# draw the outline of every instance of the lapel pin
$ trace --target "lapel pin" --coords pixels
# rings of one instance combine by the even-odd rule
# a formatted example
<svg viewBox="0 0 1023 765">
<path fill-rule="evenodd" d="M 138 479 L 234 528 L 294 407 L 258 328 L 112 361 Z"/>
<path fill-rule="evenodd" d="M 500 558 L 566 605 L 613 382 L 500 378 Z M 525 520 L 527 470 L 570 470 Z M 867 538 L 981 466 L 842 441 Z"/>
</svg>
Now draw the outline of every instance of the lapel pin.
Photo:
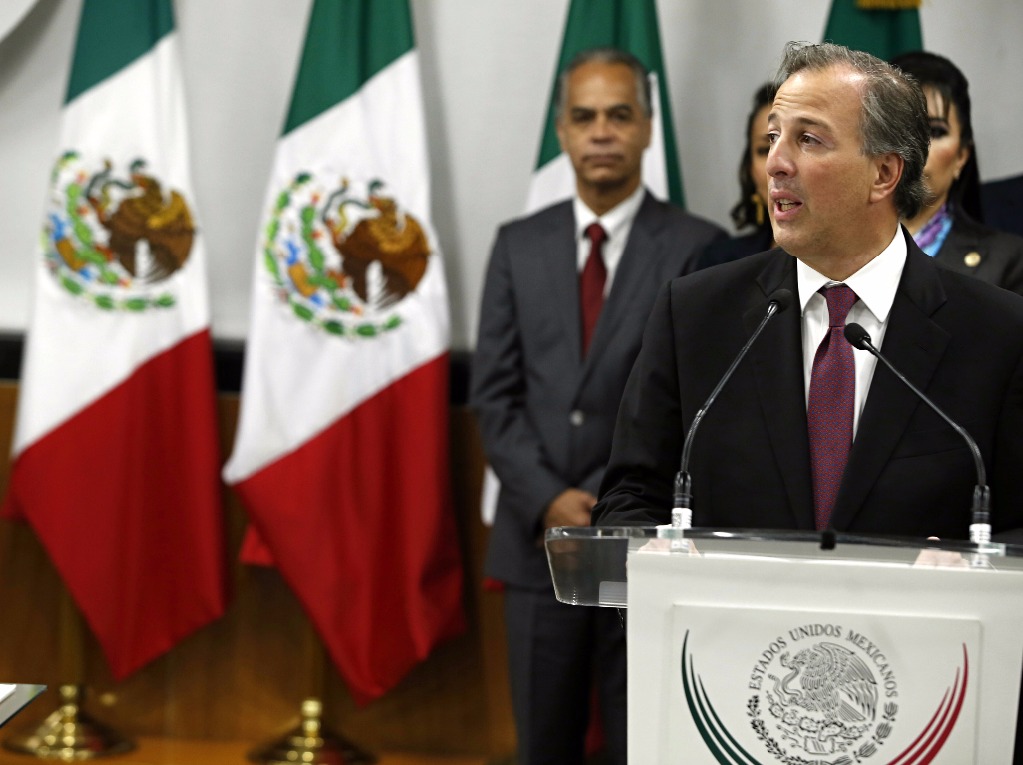
<svg viewBox="0 0 1023 765">
<path fill-rule="evenodd" d="M 964 256 L 964 262 L 967 267 L 974 268 L 980 264 L 981 260 L 981 256 L 978 252 L 974 251 L 970 252 Z"/>
</svg>

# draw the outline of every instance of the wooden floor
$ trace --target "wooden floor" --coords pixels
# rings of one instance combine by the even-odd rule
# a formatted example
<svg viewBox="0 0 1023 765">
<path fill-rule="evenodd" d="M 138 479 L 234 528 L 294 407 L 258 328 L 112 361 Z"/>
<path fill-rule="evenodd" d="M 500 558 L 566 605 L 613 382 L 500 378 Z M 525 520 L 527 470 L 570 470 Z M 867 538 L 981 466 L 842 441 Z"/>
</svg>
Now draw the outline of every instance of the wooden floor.
<svg viewBox="0 0 1023 765">
<path fill-rule="evenodd" d="M 126 754 L 97 761 L 114 765 L 239 765 L 248 762 L 247 754 L 251 747 L 251 742 L 229 742 L 152 739 L 141 738 L 137 742 L 139 748 Z M 431 756 L 408 754 L 373 752 L 378 759 L 377 765 L 489 765 L 483 758 Z M 13 753 L 0 749 L 0 765 L 29 765 L 37 760 L 29 756 Z"/>
</svg>

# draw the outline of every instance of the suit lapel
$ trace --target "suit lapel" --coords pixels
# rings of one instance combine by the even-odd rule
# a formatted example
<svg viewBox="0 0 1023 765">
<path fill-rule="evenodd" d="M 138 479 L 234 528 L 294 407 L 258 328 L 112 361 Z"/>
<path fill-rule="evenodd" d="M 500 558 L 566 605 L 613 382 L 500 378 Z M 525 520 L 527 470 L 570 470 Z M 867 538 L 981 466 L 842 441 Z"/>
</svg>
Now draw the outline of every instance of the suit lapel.
<svg viewBox="0 0 1023 765">
<path fill-rule="evenodd" d="M 832 527 L 841 530 L 848 529 L 906 429 L 916 408 L 925 404 L 881 362 L 877 362 L 832 516 Z M 909 252 L 889 318 L 881 351 L 915 386 L 926 391 L 948 343 L 948 334 L 929 318 L 945 302 L 945 294 L 935 266 L 907 235 Z"/>
<path fill-rule="evenodd" d="M 562 204 L 546 229 L 540 232 L 534 255 L 543 260 L 542 268 L 536 272 L 543 274 L 542 306 L 554 306 L 556 325 L 564 328 L 562 335 L 564 339 L 563 358 L 571 362 L 568 367 L 578 370 L 581 359 L 581 329 L 577 259 L 578 255 L 578 243 L 575 238 L 575 221 L 572 203 L 568 201 Z"/>
<path fill-rule="evenodd" d="M 750 350 L 762 412 L 767 424 L 772 452 L 787 490 L 790 508 L 796 528 L 813 529 L 813 512 L 802 359 L 801 326 L 794 258 L 779 251 L 779 256 L 771 259 L 757 280 L 763 293 L 743 315 L 746 334 L 751 335 L 765 315 L 769 296 L 775 289 L 784 288 L 792 292 L 793 302 L 785 312 L 772 318 Z"/>
<path fill-rule="evenodd" d="M 957 231 L 954 224 L 944 244 L 935 256 L 935 260 L 951 270 L 966 274 L 973 275 L 976 268 L 967 266 L 964 261 L 964 257 L 969 253 L 975 253 L 981 257 L 977 260 L 978 265 L 987 256 L 986 247 L 967 231 Z"/>
</svg>

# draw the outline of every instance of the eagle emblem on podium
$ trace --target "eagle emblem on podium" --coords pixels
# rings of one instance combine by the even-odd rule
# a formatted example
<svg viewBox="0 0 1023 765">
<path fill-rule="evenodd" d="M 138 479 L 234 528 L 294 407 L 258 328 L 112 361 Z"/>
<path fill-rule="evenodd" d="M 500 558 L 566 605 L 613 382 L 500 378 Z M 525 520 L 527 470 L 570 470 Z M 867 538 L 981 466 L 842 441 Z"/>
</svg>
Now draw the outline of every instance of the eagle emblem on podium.
<svg viewBox="0 0 1023 765">
<path fill-rule="evenodd" d="M 787 738 L 811 755 L 831 755 L 846 741 L 858 738 L 876 718 L 878 699 L 877 682 L 864 661 L 852 651 L 834 643 L 825 641 L 800 650 L 793 658 L 786 652 L 779 657 L 779 664 L 790 671 L 783 677 L 768 675 L 773 682 L 771 713 L 779 719 Z"/>
</svg>

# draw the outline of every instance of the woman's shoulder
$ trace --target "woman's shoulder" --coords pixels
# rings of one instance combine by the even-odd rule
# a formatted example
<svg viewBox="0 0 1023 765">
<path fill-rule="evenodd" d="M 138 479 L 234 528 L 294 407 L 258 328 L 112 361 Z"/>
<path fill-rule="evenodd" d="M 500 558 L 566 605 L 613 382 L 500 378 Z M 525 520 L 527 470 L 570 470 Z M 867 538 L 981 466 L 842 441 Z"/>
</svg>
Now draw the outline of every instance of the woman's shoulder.
<svg viewBox="0 0 1023 765">
<path fill-rule="evenodd" d="M 997 229 L 980 222 L 963 212 L 959 211 L 955 215 L 950 235 L 953 239 L 964 243 L 969 242 L 986 243 L 1015 248 L 1023 248 L 1023 237 L 1013 233 Z"/>
<path fill-rule="evenodd" d="M 772 244 L 773 236 L 770 227 L 764 227 L 742 236 L 718 240 L 712 243 L 703 251 L 697 268 L 703 268 L 729 262 L 770 249 Z"/>
</svg>

